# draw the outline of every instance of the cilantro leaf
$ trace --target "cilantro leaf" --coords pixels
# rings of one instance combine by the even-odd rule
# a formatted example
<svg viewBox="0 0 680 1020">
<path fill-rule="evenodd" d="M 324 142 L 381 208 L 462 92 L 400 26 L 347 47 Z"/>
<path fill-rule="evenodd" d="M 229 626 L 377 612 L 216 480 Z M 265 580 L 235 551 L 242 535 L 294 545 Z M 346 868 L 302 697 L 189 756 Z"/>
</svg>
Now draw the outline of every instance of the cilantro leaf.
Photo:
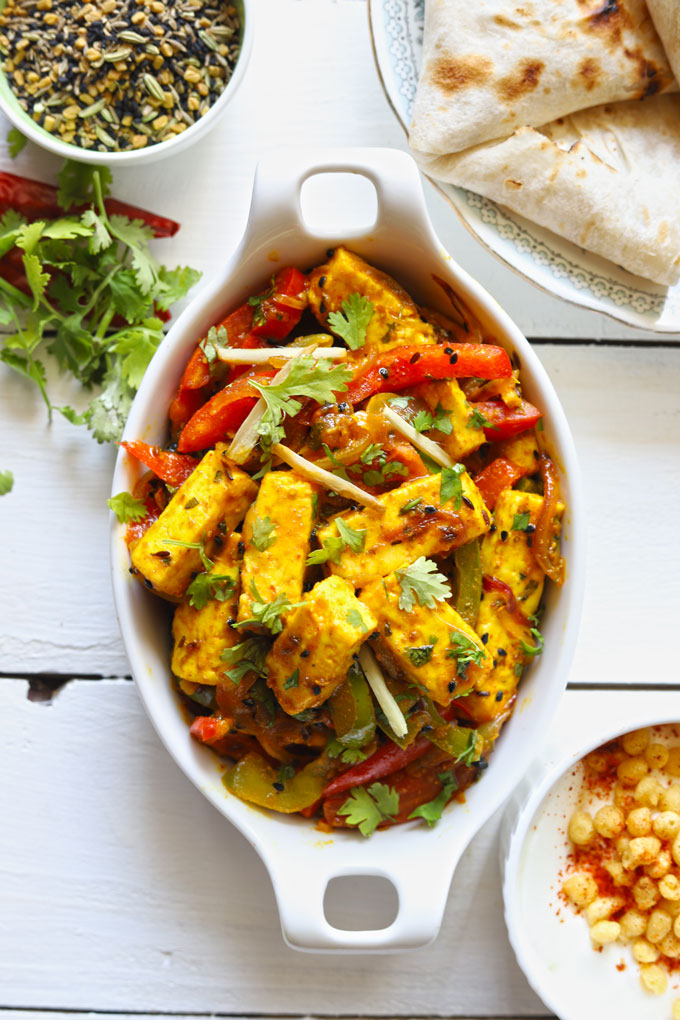
<svg viewBox="0 0 680 1020">
<path fill-rule="evenodd" d="M 233 594 L 235 587 L 235 580 L 230 574 L 219 574 L 209 571 L 198 573 L 187 588 L 190 606 L 198 610 L 203 609 L 211 599 L 223 603 Z"/>
<path fill-rule="evenodd" d="M 460 752 L 456 758 L 456 763 L 460 763 L 468 765 L 472 765 L 478 759 L 477 744 L 477 731 L 471 728 L 468 733 L 467 743 L 464 749 Z"/>
<path fill-rule="evenodd" d="M 434 648 L 434 643 L 420 645 L 406 648 L 406 652 L 412 664 L 417 668 L 421 667 L 431 660 Z"/>
<path fill-rule="evenodd" d="M 419 818 L 423 818 L 427 823 L 431 827 L 440 819 L 444 808 L 450 799 L 453 792 L 457 791 L 458 785 L 455 776 L 452 772 L 438 774 L 438 778 L 442 784 L 442 788 L 440 792 L 433 800 L 421 805 L 417 808 L 408 816 L 409 820 Z"/>
<path fill-rule="evenodd" d="M 446 653 L 447 658 L 451 658 L 456 660 L 458 675 L 464 677 L 468 666 L 472 663 L 479 666 L 486 655 L 485 651 L 477 645 L 468 637 L 464 634 L 458 631 L 453 631 L 450 636 L 450 647 Z"/>
<path fill-rule="evenodd" d="M 306 565 L 313 565 L 325 563 L 330 559 L 332 563 L 339 563 L 342 553 L 346 547 L 344 540 L 340 537 L 330 536 L 322 540 L 321 548 L 313 551 L 308 555 Z"/>
<path fill-rule="evenodd" d="M 232 668 L 226 671 L 226 675 L 234 684 L 238 684 L 248 672 L 252 671 L 260 675 L 264 674 L 266 657 L 271 647 L 271 639 L 265 636 L 253 636 L 233 646 L 225 648 L 221 654 L 221 660 L 229 664 L 233 664 Z"/>
<path fill-rule="evenodd" d="M 10 158 L 14 159 L 22 151 L 28 140 L 16 127 L 12 127 L 8 132 L 7 137 L 7 141 Z"/>
<path fill-rule="evenodd" d="M 14 482 L 14 477 L 12 472 L 8 470 L 0 471 L 0 495 L 8 494 L 12 490 Z"/>
<path fill-rule="evenodd" d="M 281 593 L 271 602 L 264 601 L 259 593 L 254 580 L 252 580 L 250 586 L 251 593 L 253 600 L 251 604 L 252 617 L 234 625 L 239 628 L 255 625 L 265 626 L 273 635 L 281 632 L 283 628 L 282 615 L 292 609 L 302 605 L 302 602 L 291 604 L 285 593 Z"/>
<path fill-rule="evenodd" d="M 346 617 L 347 622 L 352 626 L 359 629 L 364 633 L 368 633 L 368 629 L 360 612 L 355 607 L 347 612 Z"/>
<path fill-rule="evenodd" d="M 95 179 L 99 184 L 103 198 L 110 194 L 110 186 L 112 179 L 111 171 L 107 167 L 103 166 L 96 168 L 87 164 L 71 160 L 67 160 L 57 176 L 58 185 L 57 200 L 60 206 L 67 211 L 74 205 L 80 205 L 92 203 L 95 199 Z"/>
<path fill-rule="evenodd" d="M 120 365 L 121 375 L 129 384 L 133 390 L 138 389 L 144 374 L 153 356 L 163 337 L 162 324 L 161 320 L 156 318 L 143 319 L 140 324 L 127 327 L 118 334 L 114 350 L 121 358 Z"/>
<path fill-rule="evenodd" d="M 258 551 L 264 551 L 272 546 L 276 541 L 275 527 L 269 516 L 265 516 L 262 520 L 255 516 L 253 520 L 252 529 L 252 543 Z"/>
<path fill-rule="evenodd" d="M 134 396 L 134 391 L 130 385 L 122 376 L 120 363 L 115 362 L 104 376 L 104 389 L 90 404 L 86 412 L 87 423 L 95 439 L 99 442 L 117 441 L 121 438 L 125 424 Z"/>
<path fill-rule="evenodd" d="M 516 531 L 526 531 L 530 523 L 530 512 L 522 512 L 524 513 L 515 514 L 512 522 L 511 530 Z"/>
<path fill-rule="evenodd" d="M 429 411 L 423 410 L 419 410 L 413 420 L 412 425 L 419 434 L 432 428 L 434 420 L 432 415 Z"/>
<path fill-rule="evenodd" d="M 356 553 L 363 552 L 365 547 L 366 529 L 352 529 L 341 516 L 335 519 L 335 524 L 340 536 L 347 547 Z"/>
<path fill-rule="evenodd" d="M 436 600 L 441 601 L 451 596 L 451 589 L 449 583 L 444 575 L 439 573 L 435 562 L 422 556 L 408 567 L 395 572 L 401 588 L 401 593 L 398 604 L 400 609 L 411 611 L 416 602 L 429 608 L 434 608 Z"/>
<path fill-rule="evenodd" d="M 461 464 L 457 464 L 451 467 L 445 467 L 441 470 L 440 493 L 440 503 L 443 507 L 445 503 L 454 500 L 454 510 L 458 510 L 462 503 L 463 492 L 461 476 L 465 471 L 465 466 Z"/>
<path fill-rule="evenodd" d="M 47 286 L 50 280 L 50 275 L 41 271 L 42 267 L 39 258 L 33 254 L 24 254 L 22 259 L 27 280 L 34 298 L 34 310 L 37 310 L 40 299 L 44 294 Z"/>
<path fill-rule="evenodd" d="M 374 306 L 371 301 L 357 293 L 353 293 L 341 303 L 342 312 L 335 311 L 328 314 L 328 323 L 331 329 L 345 341 L 348 347 L 353 351 L 365 345 L 367 328 L 374 314 Z"/>
<path fill-rule="evenodd" d="M 493 428 L 497 428 L 484 414 L 477 409 L 474 409 L 468 419 L 465 427 L 472 429 Z"/>
<path fill-rule="evenodd" d="M 114 513 L 117 519 L 121 523 L 125 523 L 138 521 L 146 517 L 148 512 L 144 501 L 134 497 L 127 492 L 123 491 L 112 497 L 106 500 L 107 505 Z"/>
<path fill-rule="evenodd" d="M 293 672 L 283 684 L 283 688 L 287 690 L 290 689 L 297 688 L 299 683 L 299 668 L 296 668 Z"/>
<path fill-rule="evenodd" d="M 384 784 L 376 782 L 367 788 L 361 787 L 356 787 L 351 790 L 349 797 L 338 810 L 338 814 L 347 816 L 348 824 L 358 826 L 360 833 L 366 837 L 370 836 L 380 824 L 386 821 L 393 821 L 399 809 L 399 795 L 395 790 Z"/>
<path fill-rule="evenodd" d="M 421 505 L 423 501 L 422 498 L 419 497 L 414 499 L 410 500 L 403 504 L 399 511 L 399 516 L 403 516 L 417 508 Z"/>
<path fill-rule="evenodd" d="M 160 292 L 154 300 L 159 309 L 167 311 L 171 305 L 185 297 L 188 292 L 199 280 L 201 276 L 200 272 L 190 267 L 178 267 L 171 269 L 161 265 L 158 269 L 158 278 L 162 286 Z"/>
<path fill-rule="evenodd" d="M 530 632 L 536 643 L 532 646 L 522 639 L 520 642 L 523 652 L 532 658 L 542 653 L 544 646 L 544 639 L 539 629 L 535 627 L 531 627 Z"/>
<path fill-rule="evenodd" d="M 112 237 L 104 220 L 94 209 L 89 209 L 82 213 L 81 220 L 83 225 L 91 228 L 91 235 L 89 245 L 89 251 L 93 254 L 97 254 L 111 245 L 113 241 Z"/>
<path fill-rule="evenodd" d="M 445 435 L 450 435 L 453 430 L 453 424 L 451 418 L 450 412 L 444 409 L 442 405 L 438 402 L 436 409 L 432 428 L 439 431 Z"/>
<path fill-rule="evenodd" d="M 340 740 L 333 737 L 326 746 L 326 751 L 329 757 L 334 758 L 340 757 L 341 761 L 347 764 L 356 764 L 366 759 L 367 755 L 355 744 L 344 745 Z"/>
<path fill-rule="evenodd" d="M 347 390 L 347 382 L 352 376 L 352 369 L 342 364 L 332 365 L 324 365 L 311 358 L 295 358 L 291 364 L 287 376 L 278 383 L 264 384 L 253 380 L 252 384 L 260 393 L 266 404 L 266 409 L 258 427 L 258 431 L 268 445 L 273 445 L 283 437 L 282 423 L 286 415 L 295 416 L 303 406 L 297 397 L 308 397 L 320 403 L 335 402 L 335 392 Z"/>
</svg>

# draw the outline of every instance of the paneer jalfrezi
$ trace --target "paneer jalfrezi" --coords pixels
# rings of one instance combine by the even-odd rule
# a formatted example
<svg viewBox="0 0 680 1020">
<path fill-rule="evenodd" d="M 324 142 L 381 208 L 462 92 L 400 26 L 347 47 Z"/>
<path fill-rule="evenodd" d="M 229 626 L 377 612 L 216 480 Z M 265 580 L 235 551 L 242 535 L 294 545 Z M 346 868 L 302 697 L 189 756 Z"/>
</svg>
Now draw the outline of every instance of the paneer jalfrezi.
<svg viewBox="0 0 680 1020">
<path fill-rule="evenodd" d="M 445 283 L 441 284 L 449 315 L 419 306 L 396 281 L 342 246 L 309 273 L 286 267 L 196 343 L 169 411 L 172 438 L 164 449 L 133 440 L 122 445 L 149 470 L 126 499 L 131 572 L 152 592 L 174 604 L 171 670 L 191 721 L 191 735 L 225 760 L 225 789 L 254 805 L 316 819 L 319 827 L 355 827 L 363 834 L 412 819 L 433 825 L 446 805 L 479 777 L 502 726 L 514 710 L 521 674 L 543 647 L 539 623 L 545 579 L 563 583 L 560 531 L 563 509 L 555 466 L 542 444 L 541 411 L 522 397 L 519 369 Z"/>
</svg>

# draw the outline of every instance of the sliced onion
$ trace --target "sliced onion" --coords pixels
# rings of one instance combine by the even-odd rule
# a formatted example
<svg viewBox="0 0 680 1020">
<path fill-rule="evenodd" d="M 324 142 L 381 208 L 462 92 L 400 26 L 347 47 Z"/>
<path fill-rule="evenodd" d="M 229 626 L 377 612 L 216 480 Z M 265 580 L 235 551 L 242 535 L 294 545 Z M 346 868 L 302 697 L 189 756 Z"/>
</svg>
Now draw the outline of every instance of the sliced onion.
<svg viewBox="0 0 680 1020">
<path fill-rule="evenodd" d="M 311 481 L 317 483 L 330 490 L 351 499 L 384 512 L 385 508 L 379 500 L 353 483 L 337 476 L 300 456 L 287 447 L 280 444 L 274 444 L 271 451 L 291 467 L 297 473 Z"/>
<path fill-rule="evenodd" d="M 218 346 L 215 348 L 218 360 L 230 364 L 265 364 L 270 361 L 278 360 L 288 360 L 299 357 L 301 348 L 281 347 L 244 349 Z M 338 347 L 315 347 L 307 356 L 317 359 L 322 358 L 337 360 L 345 360 L 348 352 L 346 348 Z"/>
<path fill-rule="evenodd" d="M 540 467 L 544 488 L 543 503 L 537 524 L 533 544 L 533 548 L 536 561 L 547 577 L 559 585 L 563 584 L 565 577 L 565 564 L 555 540 L 553 525 L 559 497 L 559 481 L 556 468 L 551 458 L 544 451 L 541 455 Z"/>
<path fill-rule="evenodd" d="M 403 737 L 408 733 L 408 727 L 404 716 L 394 697 L 390 692 L 371 650 L 364 644 L 359 651 L 358 656 L 367 681 L 372 690 L 392 729 L 397 737 Z"/>
<path fill-rule="evenodd" d="M 398 431 L 414 445 L 442 467 L 452 467 L 454 462 L 440 445 L 418 433 L 415 428 L 407 422 L 390 407 L 384 406 L 381 412 L 393 426 Z"/>
<path fill-rule="evenodd" d="M 266 410 L 266 403 L 261 396 L 235 434 L 227 451 L 227 456 L 237 464 L 242 464 L 246 462 L 252 453 L 259 439 L 258 427 Z M 296 348 L 290 359 L 272 379 L 269 384 L 275 384 L 284 380 L 289 374 L 293 358 L 299 358 L 309 354 L 315 348 L 307 347 Z"/>
</svg>

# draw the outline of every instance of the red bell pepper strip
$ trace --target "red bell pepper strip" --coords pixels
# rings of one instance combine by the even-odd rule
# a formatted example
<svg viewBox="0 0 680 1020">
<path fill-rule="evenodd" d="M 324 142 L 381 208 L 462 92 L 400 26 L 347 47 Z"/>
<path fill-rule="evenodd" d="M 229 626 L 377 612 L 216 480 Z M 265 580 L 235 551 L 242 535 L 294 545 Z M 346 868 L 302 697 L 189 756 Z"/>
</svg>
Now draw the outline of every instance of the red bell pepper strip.
<svg viewBox="0 0 680 1020">
<path fill-rule="evenodd" d="M 231 728 L 232 723 L 231 719 L 214 716 L 198 716 L 193 721 L 190 728 L 190 734 L 200 742 L 208 745 L 212 745 L 221 740 L 228 735 Z"/>
<path fill-rule="evenodd" d="M 512 373 L 512 367 L 507 354 L 502 348 L 487 344 L 464 344 L 453 343 L 445 345 L 415 346 L 402 346 L 379 354 L 362 367 L 355 378 L 349 383 L 347 392 L 342 395 L 343 400 L 356 404 L 376 393 L 398 391 L 425 381 L 474 376 L 478 378 L 493 379 L 509 377 Z"/>
<path fill-rule="evenodd" d="M 157 520 L 161 513 L 161 509 L 156 501 L 152 497 L 147 497 L 143 500 L 146 507 L 147 513 L 145 517 L 137 521 L 132 521 L 128 523 L 125 536 L 125 540 L 128 547 L 140 539 L 149 527 Z"/>
<path fill-rule="evenodd" d="M 486 593 L 496 592 L 502 595 L 505 601 L 507 611 L 520 623 L 528 628 L 532 625 L 520 607 L 516 597 L 509 585 L 494 576 L 488 575 L 483 575 L 483 588 Z"/>
<path fill-rule="evenodd" d="M 308 279 L 295 267 L 287 267 L 276 273 L 271 293 L 252 298 L 216 324 L 216 329 L 224 329 L 226 333 L 225 346 L 247 349 L 267 346 L 264 337 L 283 340 L 299 321 L 306 302 L 303 298 Z M 169 417 L 176 429 L 182 429 L 208 397 L 211 382 L 210 365 L 201 347 L 197 345 L 185 368 L 177 394 L 170 406 Z M 243 366 L 233 366 L 227 381 L 232 381 L 244 372 Z M 294 301 L 295 307 L 285 304 L 286 301 Z M 186 391 L 200 391 L 198 396 Z"/>
<path fill-rule="evenodd" d="M 505 489 L 510 487 L 521 477 L 525 474 L 525 470 L 504 457 L 498 457 L 486 466 L 474 479 L 475 483 L 481 494 L 488 509 L 493 509 L 499 496 Z"/>
<path fill-rule="evenodd" d="M 157 446 L 152 446 L 142 441 L 125 441 L 120 444 L 128 453 L 147 466 L 161 480 L 173 486 L 179 486 L 192 474 L 198 463 L 195 458 L 164 450 Z"/>
<path fill-rule="evenodd" d="M 57 188 L 51 185 L 5 172 L 0 172 L 0 216 L 10 209 L 17 211 L 30 221 L 41 219 L 51 220 L 61 218 L 66 211 L 59 205 L 57 198 Z M 152 229 L 155 237 L 171 237 L 178 231 L 180 223 L 108 197 L 104 202 L 107 213 L 123 215 L 131 219 L 139 219 Z M 68 214 L 78 214 L 85 210 L 88 206 L 80 206 L 70 209 Z"/>
<path fill-rule="evenodd" d="M 499 397 L 488 400 L 477 402 L 471 404 L 474 410 L 479 412 L 490 422 L 489 426 L 484 428 L 486 438 L 491 442 L 510 438 L 535 426 L 542 416 L 542 412 L 524 399 L 517 408 L 508 408 Z"/>
<path fill-rule="evenodd" d="M 253 368 L 239 378 L 228 384 L 197 411 L 183 429 L 179 437 L 178 448 L 180 452 L 185 453 L 206 449 L 235 433 L 261 395 L 252 385 L 253 380 L 273 377 L 278 370 L 268 365 Z"/>
</svg>

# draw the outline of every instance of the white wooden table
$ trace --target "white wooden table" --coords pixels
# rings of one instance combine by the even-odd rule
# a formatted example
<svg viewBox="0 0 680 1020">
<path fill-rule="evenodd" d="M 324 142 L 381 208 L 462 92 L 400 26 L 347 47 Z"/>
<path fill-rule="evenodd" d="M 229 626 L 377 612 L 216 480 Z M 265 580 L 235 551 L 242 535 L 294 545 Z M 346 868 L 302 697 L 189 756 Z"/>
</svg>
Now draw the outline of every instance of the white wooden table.
<svg viewBox="0 0 680 1020">
<path fill-rule="evenodd" d="M 0 468 L 14 471 L 14 491 L 0 500 L 0 776 L 0 1020 L 23 1020 L 78 1013 L 259 1016 L 322 1015 L 492 1017 L 545 1016 L 547 1012 L 518 970 L 504 931 L 497 853 L 497 818 L 473 841 L 454 879 L 442 934 L 432 948 L 400 957 L 337 957 L 300 955 L 283 946 L 269 876 L 244 839 L 196 793 L 163 750 L 143 712 L 128 671 L 109 592 L 106 501 L 115 453 L 58 418 L 49 428 L 37 393 L 0 367 L 0 416 L 5 436 Z M 582 462 L 589 504 L 590 550 L 586 602 L 580 640 L 554 741 L 607 715 L 630 719 L 639 704 L 666 697 L 677 676 L 680 471 L 680 338 L 658 340 L 543 295 L 480 248 L 430 185 L 425 188 L 436 231 L 452 254 L 497 297 L 536 345 L 569 416 Z M 116 194 L 183 222 L 179 236 L 162 244 L 163 261 L 191 264 L 211 275 L 235 245 L 245 224 L 254 165 L 263 149 L 285 145 L 405 145 L 405 138 L 384 97 L 372 59 L 365 0 L 256 0 L 256 43 L 248 75 L 227 116 L 207 140 L 173 160 L 117 175 Z M 30 146 L 12 163 L 4 146 L 7 124 L 0 119 L 0 168 L 49 179 L 58 163 Z M 56 402 L 79 404 L 75 387 L 54 379 Z"/>
</svg>

